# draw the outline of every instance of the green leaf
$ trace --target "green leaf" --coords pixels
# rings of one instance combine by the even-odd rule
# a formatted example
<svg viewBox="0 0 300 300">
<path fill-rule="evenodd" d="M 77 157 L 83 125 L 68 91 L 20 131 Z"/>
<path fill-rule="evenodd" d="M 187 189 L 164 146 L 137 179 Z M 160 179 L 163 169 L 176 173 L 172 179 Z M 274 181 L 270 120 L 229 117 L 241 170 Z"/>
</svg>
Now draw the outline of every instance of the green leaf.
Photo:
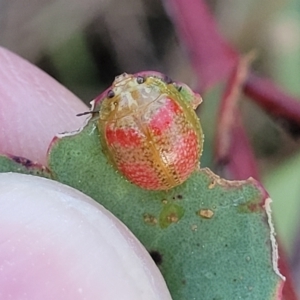
<svg viewBox="0 0 300 300">
<path fill-rule="evenodd" d="M 98 119 L 94 119 L 78 134 L 55 139 L 49 153 L 49 167 L 55 179 L 78 189 L 90 196 L 103 205 L 128 226 L 150 253 L 163 274 L 174 300 L 209 299 L 278 299 L 283 280 L 277 268 L 277 249 L 275 244 L 269 215 L 265 210 L 270 208 L 267 195 L 258 183 L 252 179 L 245 181 L 228 181 L 221 179 L 207 169 L 198 170 L 182 185 L 169 191 L 148 191 L 135 186 L 124 179 L 111 166 L 102 152 L 96 123 Z"/>
</svg>

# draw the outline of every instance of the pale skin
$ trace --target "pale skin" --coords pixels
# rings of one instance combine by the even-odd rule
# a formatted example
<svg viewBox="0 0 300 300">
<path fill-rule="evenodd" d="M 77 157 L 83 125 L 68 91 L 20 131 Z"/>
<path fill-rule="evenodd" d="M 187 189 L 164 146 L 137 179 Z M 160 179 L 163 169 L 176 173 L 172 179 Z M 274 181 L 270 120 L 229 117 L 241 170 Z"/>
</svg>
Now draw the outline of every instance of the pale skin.
<svg viewBox="0 0 300 300">
<path fill-rule="evenodd" d="M 68 190 L 72 195 L 70 202 L 77 216 L 83 211 L 89 211 L 76 220 L 65 205 L 61 205 L 61 197 L 65 200 L 64 190 L 53 200 L 47 196 L 57 189 L 61 191 L 62 187 L 53 182 L 42 183 L 26 178 L 10 175 L 6 178 L 0 177 L 0 212 L 0 299 L 42 299 L 64 299 L 171 299 L 164 282 L 157 269 L 145 250 L 126 229 L 105 210 L 83 195 Z M 56 133 L 76 130 L 82 125 L 84 118 L 77 118 L 76 114 L 86 111 L 87 107 L 73 94 L 43 72 L 9 51 L 0 47 L 0 153 L 7 153 L 24 157 L 43 164 L 47 163 L 46 154 L 49 144 Z M 91 232 L 91 228 L 97 228 L 97 232 L 89 240 L 85 239 Z M 18 182 L 23 182 L 24 188 L 18 196 L 14 191 L 20 192 Z M 59 220 L 75 225 L 68 227 Z M 108 235 L 108 228 L 117 228 Z M 106 268 L 111 273 L 98 271 Z M 80 208 L 88 204 L 88 210 Z M 37 232 L 34 228 L 43 228 Z M 10 185 L 14 186 L 10 192 Z M 77 228 L 81 228 L 80 235 Z"/>
</svg>

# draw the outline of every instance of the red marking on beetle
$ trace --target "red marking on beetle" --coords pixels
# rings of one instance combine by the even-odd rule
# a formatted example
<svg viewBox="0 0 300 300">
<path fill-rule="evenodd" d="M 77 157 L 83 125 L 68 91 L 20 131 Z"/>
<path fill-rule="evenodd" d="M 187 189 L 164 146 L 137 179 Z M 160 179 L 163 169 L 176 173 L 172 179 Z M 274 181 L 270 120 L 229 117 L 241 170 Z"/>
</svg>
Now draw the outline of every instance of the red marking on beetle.
<svg viewBox="0 0 300 300">
<path fill-rule="evenodd" d="M 176 145 L 174 149 L 174 153 L 178 154 L 178 159 L 175 164 L 175 167 L 178 174 L 180 174 L 180 179 L 185 180 L 196 167 L 195 163 L 198 159 L 199 154 L 197 134 L 193 131 L 189 131 L 186 135 L 184 135 L 181 139 Z"/>
<path fill-rule="evenodd" d="M 113 129 L 107 127 L 106 132 L 106 138 L 108 145 L 119 144 L 120 146 L 127 147 L 135 147 L 139 146 L 141 142 L 141 138 L 138 134 L 135 129 L 129 128 L 131 129 L 125 129 L 121 128 Z"/>
<path fill-rule="evenodd" d="M 153 116 L 149 124 L 150 129 L 152 130 L 155 135 L 160 135 L 168 128 L 169 128 L 172 123 L 175 113 L 175 115 L 181 113 L 181 109 L 177 103 L 173 100 L 167 97 L 165 105 L 159 109 L 157 113 Z"/>
<path fill-rule="evenodd" d="M 168 98 L 168 100 L 167 105 L 171 112 L 175 113 L 176 115 L 181 113 L 182 112 L 182 108 L 181 107 L 175 100 Z"/>
<path fill-rule="evenodd" d="M 143 188 L 156 190 L 161 188 L 161 184 L 154 169 L 150 166 L 145 164 L 139 163 L 129 163 L 123 162 L 118 165 L 118 167 L 121 172 L 121 173 L 126 174 L 126 178 L 131 182 Z"/>
</svg>

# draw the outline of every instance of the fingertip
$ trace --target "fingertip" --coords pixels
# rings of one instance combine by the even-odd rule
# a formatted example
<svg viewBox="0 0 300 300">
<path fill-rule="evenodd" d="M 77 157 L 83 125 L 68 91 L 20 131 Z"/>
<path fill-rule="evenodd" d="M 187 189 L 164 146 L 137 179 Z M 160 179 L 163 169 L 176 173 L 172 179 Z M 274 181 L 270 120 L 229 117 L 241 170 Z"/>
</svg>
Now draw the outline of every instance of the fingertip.
<svg viewBox="0 0 300 300">
<path fill-rule="evenodd" d="M 80 112 L 88 110 L 84 103 L 73 94 L 54 79 L 38 68 L 22 58 L 11 52 L 5 49 L 0 47 L 0 122 L 1 126 L 0 133 L 0 153 L 8 153 L 19 156 L 23 156 L 34 161 L 44 164 L 47 162 L 46 153 L 48 146 L 52 139 L 57 133 L 64 132 L 73 131 L 79 128 L 83 124 L 83 119 L 75 116 Z"/>
<path fill-rule="evenodd" d="M 94 299 L 167 300 L 171 299 L 165 283 L 153 261 L 145 249 L 125 226 L 109 212 L 90 198 L 74 189 L 59 183 L 42 178 L 22 174 L 2 173 L 0 177 L 0 236 L 0 284 L 1 288 L 0 295 L 5 299 Z"/>
</svg>

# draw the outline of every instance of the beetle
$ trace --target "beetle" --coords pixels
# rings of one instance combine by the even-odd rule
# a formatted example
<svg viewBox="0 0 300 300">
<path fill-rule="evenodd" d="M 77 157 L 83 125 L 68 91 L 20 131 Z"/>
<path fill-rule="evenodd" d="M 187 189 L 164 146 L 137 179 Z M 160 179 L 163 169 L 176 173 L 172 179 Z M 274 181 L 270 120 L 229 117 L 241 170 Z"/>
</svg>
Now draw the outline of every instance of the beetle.
<svg viewBox="0 0 300 300">
<path fill-rule="evenodd" d="M 201 155 L 203 146 L 203 135 L 200 122 L 194 110 L 202 101 L 200 95 L 193 93 L 187 85 L 175 83 L 164 75 L 156 72 L 145 72 L 147 73 L 130 74 L 124 73 L 116 77 L 112 85 L 100 98 L 101 102 L 99 112 L 98 127 L 103 150 L 114 167 L 130 182 L 144 189 L 151 190 L 168 190 L 183 183 L 199 166 L 199 159 Z"/>
</svg>

